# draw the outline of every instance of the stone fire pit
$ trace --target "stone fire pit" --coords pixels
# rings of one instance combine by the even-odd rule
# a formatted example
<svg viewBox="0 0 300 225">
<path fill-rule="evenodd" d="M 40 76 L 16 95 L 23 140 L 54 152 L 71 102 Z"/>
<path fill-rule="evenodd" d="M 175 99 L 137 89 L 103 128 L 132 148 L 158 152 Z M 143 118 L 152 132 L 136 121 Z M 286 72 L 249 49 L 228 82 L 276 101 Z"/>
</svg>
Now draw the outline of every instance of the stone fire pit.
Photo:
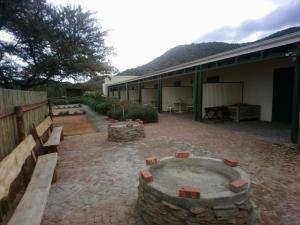
<svg viewBox="0 0 300 225">
<path fill-rule="evenodd" d="M 149 165 L 142 170 L 139 178 L 138 209 L 145 224 L 150 225 L 164 225 L 168 224 L 185 225 L 252 225 L 257 224 L 257 211 L 253 202 L 249 199 L 250 189 L 250 180 L 248 175 L 237 166 L 237 162 L 229 159 L 221 160 L 212 158 L 191 156 L 187 153 L 177 154 L 177 157 L 169 157 L 160 159 L 154 158 L 150 158 L 145 161 Z"/>
<path fill-rule="evenodd" d="M 118 122 L 114 123 L 110 123 L 108 126 L 108 141 L 117 142 L 125 142 L 137 140 L 143 138 L 144 138 L 144 127 L 142 121 L 138 120 L 138 121 Z"/>
</svg>

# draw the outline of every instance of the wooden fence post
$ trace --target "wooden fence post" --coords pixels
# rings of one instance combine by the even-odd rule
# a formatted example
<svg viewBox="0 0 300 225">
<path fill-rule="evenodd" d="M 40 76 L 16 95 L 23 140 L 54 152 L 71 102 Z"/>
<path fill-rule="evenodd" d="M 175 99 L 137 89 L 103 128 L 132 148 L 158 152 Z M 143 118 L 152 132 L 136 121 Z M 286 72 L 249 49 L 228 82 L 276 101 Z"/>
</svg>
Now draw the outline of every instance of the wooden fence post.
<svg viewBox="0 0 300 225">
<path fill-rule="evenodd" d="M 23 107 L 21 106 L 15 106 L 16 119 L 18 135 L 18 141 L 19 143 L 23 141 L 26 137 L 27 135 L 25 129 L 24 114 Z M 24 164 L 22 170 L 20 174 L 22 176 L 24 187 L 26 187 L 29 182 L 31 174 L 31 172 L 29 172 L 33 167 L 28 164 L 30 162 L 28 162 Z M 32 156 L 35 161 L 36 159 L 35 154 L 32 150 Z M 16 191 L 12 190 L 13 194 L 15 194 L 15 192 Z"/>
<path fill-rule="evenodd" d="M 16 119 L 18 134 L 19 143 L 20 142 L 24 140 L 26 136 L 25 127 L 23 112 L 23 110 L 21 106 L 17 106 L 15 107 Z"/>
<path fill-rule="evenodd" d="M 53 115 L 51 103 L 51 101 L 49 98 L 48 100 L 49 114 L 49 115 L 52 119 Z"/>
</svg>

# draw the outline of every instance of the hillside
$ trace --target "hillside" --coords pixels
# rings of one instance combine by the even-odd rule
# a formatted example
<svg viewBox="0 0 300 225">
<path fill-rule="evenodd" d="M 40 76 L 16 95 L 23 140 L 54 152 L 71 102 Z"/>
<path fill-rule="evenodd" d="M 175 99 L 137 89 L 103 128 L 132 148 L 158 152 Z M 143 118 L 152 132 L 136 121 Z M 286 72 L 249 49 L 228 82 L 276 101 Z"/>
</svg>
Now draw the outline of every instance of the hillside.
<svg viewBox="0 0 300 225">
<path fill-rule="evenodd" d="M 188 62 L 205 57 L 244 46 L 251 43 L 241 43 L 243 44 L 236 43 L 214 42 L 209 42 L 205 43 L 194 43 L 187 45 L 180 45 L 173 48 L 169 50 L 162 55 L 156 58 L 150 62 L 141 66 L 134 68 L 125 70 L 117 75 L 124 76 L 128 75 L 135 76 L 139 76 L 151 73 L 166 68 Z M 291 33 L 300 31 L 300 27 L 294 27 L 279 31 L 255 42 L 262 41 L 277 37 Z"/>
</svg>

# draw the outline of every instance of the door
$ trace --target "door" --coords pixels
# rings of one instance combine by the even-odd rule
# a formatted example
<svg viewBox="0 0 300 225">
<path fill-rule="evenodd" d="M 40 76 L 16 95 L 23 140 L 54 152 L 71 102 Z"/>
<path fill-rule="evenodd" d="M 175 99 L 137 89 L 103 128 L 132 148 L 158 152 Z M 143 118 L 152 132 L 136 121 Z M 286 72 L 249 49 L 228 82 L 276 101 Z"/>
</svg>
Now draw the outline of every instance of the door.
<svg viewBox="0 0 300 225">
<path fill-rule="evenodd" d="M 293 85 L 294 68 L 290 67 L 288 68 L 284 68 L 276 69 L 274 70 L 273 89 L 273 98 L 272 117 L 272 121 L 277 122 L 287 122 L 287 123 L 291 122 L 292 116 L 292 105 Z"/>
</svg>

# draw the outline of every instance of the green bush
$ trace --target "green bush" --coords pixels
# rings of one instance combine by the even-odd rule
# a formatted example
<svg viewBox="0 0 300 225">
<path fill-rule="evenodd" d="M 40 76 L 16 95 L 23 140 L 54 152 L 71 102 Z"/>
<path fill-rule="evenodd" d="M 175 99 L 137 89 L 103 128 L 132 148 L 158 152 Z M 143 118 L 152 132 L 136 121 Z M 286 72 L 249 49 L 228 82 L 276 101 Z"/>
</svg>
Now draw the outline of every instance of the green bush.
<svg viewBox="0 0 300 225">
<path fill-rule="evenodd" d="M 107 112 L 107 115 L 112 118 L 120 121 L 130 119 L 134 120 L 139 119 L 144 120 L 142 121 L 146 123 L 157 122 L 158 120 L 158 115 L 154 108 L 150 107 L 151 106 L 146 106 L 135 104 L 131 104 L 124 106 L 124 118 L 123 115 L 123 107 L 119 106 L 115 108 L 113 108 Z"/>
<path fill-rule="evenodd" d="M 88 105 L 94 110 L 100 113 L 108 116 L 114 119 L 122 121 L 123 120 L 130 119 L 134 120 L 139 119 L 143 120 L 145 123 L 156 122 L 158 121 L 158 115 L 155 109 L 150 106 L 146 106 L 137 104 L 131 104 L 126 101 L 120 101 L 114 98 L 108 97 L 103 96 L 101 92 L 88 92 L 84 94 L 83 99 L 84 104 Z"/>
<path fill-rule="evenodd" d="M 68 100 L 68 103 L 71 104 L 77 104 L 82 103 L 82 100 L 80 99 L 71 99 L 73 100 Z"/>
<path fill-rule="evenodd" d="M 114 118 L 112 119 L 118 120 L 120 121 L 125 120 L 126 116 L 125 117 L 124 119 L 123 116 L 123 110 L 121 108 L 117 108 L 117 109 L 109 111 L 109 117 Z"/>
<path fill-rule="evenodd" d="M 131 119 L 133 120 L 140 119 L 144 121 L 146 123 L 157 122 L 158 120 L 158 115 L 156 111 L 153 107 L 149 106 L 145 106 L 136 104 L 133 104 L 128 106 L 128 114 L 126 115 L 127 119 Z"/>
<path fill-rule="evenodd" d="M 100 104 L 100 103 L 105 101 L 106 98 L 102 95 L 102 92 L 98 91 L 91 91 L 89 92 L 85 92 L 85 93 L 82 98 L 82 102 L 90 107 L 91 109 L 96 110 L 96 105 Z"/>
<path fill-rule="evenodd" d="M 102 103 L 101 103 L 97 105 L 96 106 L 96 111 L 104 115 L 107 115 L 108 111 L 110 111 L 112 109 L 113 105 L 113 103 L 109 102 L 104 102 Z"/>
</svg>

